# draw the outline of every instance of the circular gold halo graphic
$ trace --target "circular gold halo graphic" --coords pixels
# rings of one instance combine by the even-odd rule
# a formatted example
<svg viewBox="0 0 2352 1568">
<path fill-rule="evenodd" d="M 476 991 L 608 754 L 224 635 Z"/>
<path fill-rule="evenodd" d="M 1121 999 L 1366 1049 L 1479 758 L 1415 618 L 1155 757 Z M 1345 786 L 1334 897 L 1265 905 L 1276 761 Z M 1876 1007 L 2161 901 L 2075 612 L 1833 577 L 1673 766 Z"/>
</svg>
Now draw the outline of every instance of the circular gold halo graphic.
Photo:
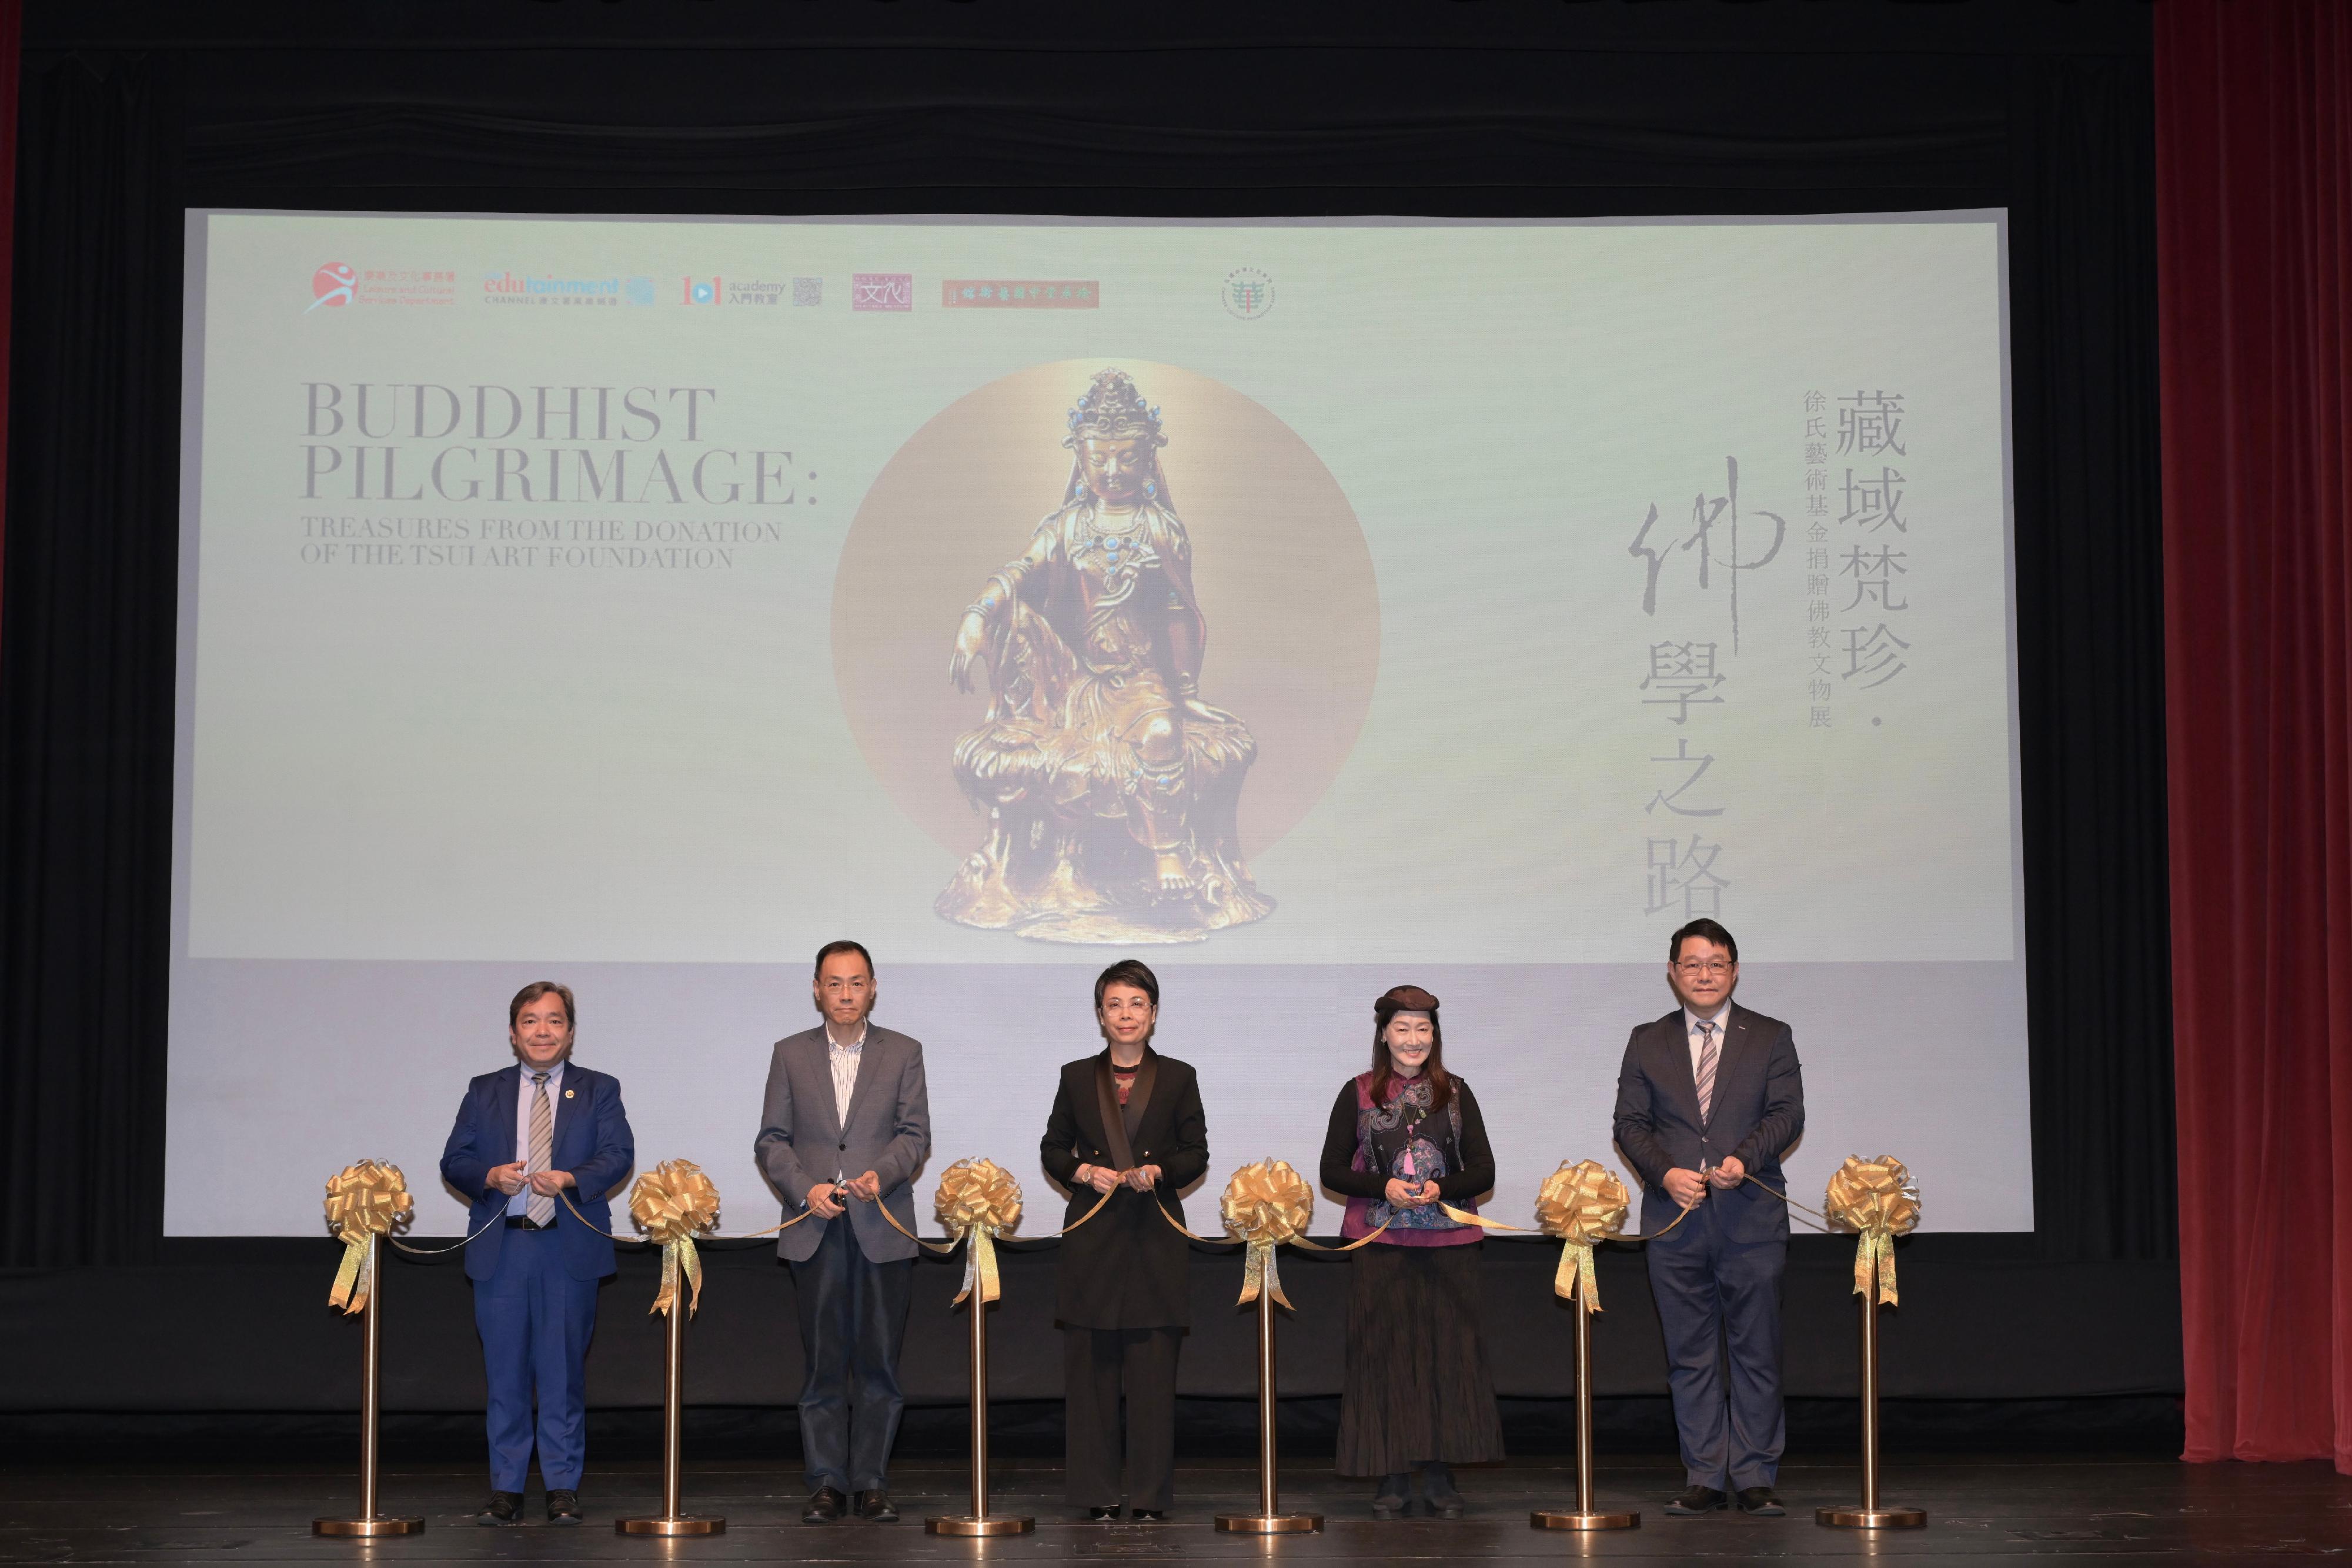
<svg viewBox="0 0 2352 1568">
<path fill-rule="evenodd" d="M 1162 415 L 1161 472 L 1192 544 L 1194 586 L 1208 626 L 1201 699 L 1239 716 L 1255 738 L 1258 755 L 1239 799 L 1238 831 L 1244 855 L 1262 853 L 1298 825 L 1329 788 L 1360 734 L 1378 674 L 1381 604 L 1370 549 L 1346 494 L 1306 442 L 1270 410 L 1217 380 L 1168 363 L 1113 357 L 1039 364 L 985 384 L 948 405 L 905 442 L 867 488 L 845 539 L 833 593 L 832 640 L 835 681 L 855 741 L 890 800 L 956 860 L 978 848 L 986 824 L 955 783 L 950 762 L 956 738 L 982 723 L 989 699 L 983 671 L 968 695 L 951 685 L 948 667 L 957 624 L 988 577 L 1025 550 L 1040 522 L 1059 508 L 1071 474 L 1067 413 L 1099 370 L 1122 369 Z"/>
</svg>

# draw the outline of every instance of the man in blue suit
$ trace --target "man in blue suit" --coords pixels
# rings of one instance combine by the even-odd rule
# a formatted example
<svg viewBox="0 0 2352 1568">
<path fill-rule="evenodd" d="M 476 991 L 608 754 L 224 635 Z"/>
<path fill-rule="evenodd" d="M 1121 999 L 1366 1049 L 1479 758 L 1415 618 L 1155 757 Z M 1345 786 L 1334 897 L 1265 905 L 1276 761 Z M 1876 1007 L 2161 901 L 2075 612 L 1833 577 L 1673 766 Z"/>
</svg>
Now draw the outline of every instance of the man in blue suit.
<svg viewBox="0 0 2352 1568">
<path fill-rule="evenodd" d="M 1797 1140 L 1805 1121 L 1801 1071 L 1789 1025 L 1730 1003 L 1738 977 L 1737 946 L 1729 932 L 1712 919 L 1697 919 L 1677 930 L 1671 940 L 1667 979 L 1681 1006 L 1661 1019 L 1633 1029 L 1621 1068 L 1612 1133 L 1643 1186 L 1642 1231 L 1655 1236 L 1681 1217 L 1672 1231 L 1647 1244 L 1649 1273 L 1666 1343 L 1670 1384 L 1687 1486 L 1665 1505 L 1668 1514 L 1700 1514 L 1724 1506 L 1734 1492 L 1743 1511 L 1770 1517 L 1785 1512 L 1774 1488 L 1785 1433 L 1780 1385 L 1780 1293 L 1789 1229 L 1785 1204 L 1746 1179 L 1748 1175 L 1785 1194 L 1780 1156 Z"/>
<path fill-rule="evenodd" d="M 477 1520 L 485 1526 L 518 1523 L 536 1437 L 550 1523 L 577 1525 L 583 1521 L 577 1492 L 584 1462 L 584 1362 L 594 1322 L 598 1282 L 616 1271 L 607 1197 L 635 1165 L 634 1143 L 617 1079 L 570 1062 L 577 1019 L 572 990 L 562 985 L 544 980 L 523 987 L 509 1005 L 510 1041 L 518 1064 L 472 1079 L 441 1159 L 442 1179 L 472 1200 L 466 1260 L 485 1357 L 492 1495 Z"/>
</svg>

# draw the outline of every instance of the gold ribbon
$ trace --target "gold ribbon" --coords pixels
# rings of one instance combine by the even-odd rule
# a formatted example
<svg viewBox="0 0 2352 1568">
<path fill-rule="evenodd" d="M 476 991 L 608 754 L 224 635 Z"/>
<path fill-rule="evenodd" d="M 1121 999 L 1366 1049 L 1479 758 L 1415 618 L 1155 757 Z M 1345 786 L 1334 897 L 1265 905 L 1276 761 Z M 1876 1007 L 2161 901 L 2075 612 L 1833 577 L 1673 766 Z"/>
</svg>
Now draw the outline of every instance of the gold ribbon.
<svg viewBox="0 0 2352 1568">
<path fill-rule="evenodd" d="M 1600 1312 L 1593 1249 L 1601 1240 L 1650 1239 L 1622 1237 L 1622 1229 L 1630 1204 L 1629 1193 L 1618 1176 L 1594 1161 L 1562 1162 L 1542 1185 L 1535 1208 L 1538 1231 L 1563 1241 L 1563 1251 L 1555 1277 L 1555 1295 L 1580 1302 L 1586 1311 Z M 1459 1222 L 1494 1230 L 1526 1230 L 1441 1203 L 1444 1212 Z"/>
<path fill-rule="evenodd" d="M 720 1199 L 717 1189 L 698 1166 L 688 1160 L 669 1160 L 639 1176 L 629 1191 L 629 1211 L 636 1225 L 663 1248 L 662 1281 L 650 1313 L 673 1312 L 680 1296 L 681 1279 L 689 1290 L 688 1314 L 690 1318 L 698 1308 L 701 1270 L 694 1238 L 698 1233 L 709 1233 L 716 1223 Z"/>
<path fill-rule="evenodd" d="M 1264 1160 L 1242 1168 L 1234 1176 L 1221 1197 L 1220 1213 L 1227 1232 L 1246 1245 L 1244 1281 L 1237 1305 L 1255 1301 L 1262 1291 L 1286 1310 L 1291 1308 L 1279 1281 L 1276 1248 L 1284 1242 L 1302 1240 L 1313 1209 L 1313 1189 L 1293 1167 L 1282 1160 Z"/>
<path fill-rule="evenodd" d="M 935 1199 L 936 1215 L 944 1230 L 966 1245 L 966 1267 L 962 1287 L 954 1301 L 960 1305 L 978 1286 L 980 1304 L 999 1300 L 1000 1283 L 994 1240 L 1017 1227 L 1022 1214 L 1022 1193 L 1011 1174 L 992 1161 L 982 1158 L 959 1160 L 943 1173 Z"/>
<path fill-rule="evenodd" d="M 414 1211 L 402 1171 L 390 1162 L 364 1159 L 344 1168 L 326 1184 L 325 1218 L 345 1248 L 329 1298 L 330 1305 L 341 1307 L 348 1316 L 363 1311 L 372 1291 L 371 1242 L 376 1236 L 388 1236 L 395 1224 Z"/>
<path fill-rule="evenodd" d="M 1921 1213 L 1918 1188 L 1903 1163 L 1887 1155 L 1868 1160 L 1850 1155 L 1828 1183 L 1824 1207 L 1835 1228 L 1860 1233 L 1854 1268 L 1854 1293 L 1869 1296 L 1874 1273 L 1880 1304 L 1898 1304 L 1893 1239 L 1916 1228 Z"/>
</svg>

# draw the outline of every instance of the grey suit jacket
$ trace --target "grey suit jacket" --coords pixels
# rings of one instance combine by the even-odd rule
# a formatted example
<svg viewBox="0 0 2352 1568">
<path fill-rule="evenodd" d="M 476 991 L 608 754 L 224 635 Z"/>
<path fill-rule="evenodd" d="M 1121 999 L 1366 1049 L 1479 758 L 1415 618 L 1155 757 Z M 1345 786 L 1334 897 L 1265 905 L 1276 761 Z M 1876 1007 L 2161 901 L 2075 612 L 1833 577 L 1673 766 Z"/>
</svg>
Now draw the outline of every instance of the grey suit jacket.
<svg viewBox="0 0 2352 1568">
<path fill-rule="evenodd" d="M 1612 1134 L 1643 1184 L 1642 1230 L 1651 1235 L 1664 1229 L 1680 1210 L 1663 1187 L 1670 1168 L 1697 1169 L 1736 1155 L 1755 1177 L 1786 1193 L 1780 1157 L 1803 1130 L 1804 1113 L 1801 1075 L 1790 1025 L 1734 1004 L 1727 1011 L 1708 1116 L 1702 1122 L 1683 1009 L 1633 1030 L 1622 1065 Z M 1727 1238 L 1740 1242 L 1786 1239 L 1787 1207 L 1777 1198 L 1745 1183 L 1705 1197 Z"/>
<path fill-rule="evenodd" d="M 874 1170 L 878 1176 L 883 1203 L 909 1233 L 917 1230 L 910 1183 L 930 1149 L 930 1126 L 921 1045 L 908 1036 L 869 1024 L 845 1126 L 836 1110 L 826 1035 L 822 1026 L 775 1042 L 765 1093 L 763 1125 L 754 1144 L 755 1160 L 784 1202 L 784 1218 L 805 1209 L 807 1191 L 814 1185 Z M 913 1258 L 919 1249 L 867 1203 L 850 1197 L 840 1221 L 812 1217 L 781 1232 L 778 1250 L 787 1260 L 805 1260 L 814 1255 L 829 1224 L 848 1223 L 866 1258 L 878 1261 Z"/>
</svg>

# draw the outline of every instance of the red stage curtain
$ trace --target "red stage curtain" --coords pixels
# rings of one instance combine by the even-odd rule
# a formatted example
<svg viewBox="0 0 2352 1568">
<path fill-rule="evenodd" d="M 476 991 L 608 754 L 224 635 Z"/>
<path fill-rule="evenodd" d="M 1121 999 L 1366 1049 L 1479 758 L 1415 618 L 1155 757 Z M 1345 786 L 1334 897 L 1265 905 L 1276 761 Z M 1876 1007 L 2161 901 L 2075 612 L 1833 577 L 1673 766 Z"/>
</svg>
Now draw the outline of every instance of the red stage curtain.
<svg viewBox="0 0 2352 1568">
<path fill-rule="evenodd" d="M 2179 1195 L 2188 1459 L 2332 1459 L 2352 1473 L 2352 570 L 2346 382 L 2352 364 L 2352 12 L 2335 0 L 2159 0 L 2155 15 L 2167 694 Z M 2100 985 L 2101 933 L 2076 933 L 2083 984 Z"/>
</svg>

